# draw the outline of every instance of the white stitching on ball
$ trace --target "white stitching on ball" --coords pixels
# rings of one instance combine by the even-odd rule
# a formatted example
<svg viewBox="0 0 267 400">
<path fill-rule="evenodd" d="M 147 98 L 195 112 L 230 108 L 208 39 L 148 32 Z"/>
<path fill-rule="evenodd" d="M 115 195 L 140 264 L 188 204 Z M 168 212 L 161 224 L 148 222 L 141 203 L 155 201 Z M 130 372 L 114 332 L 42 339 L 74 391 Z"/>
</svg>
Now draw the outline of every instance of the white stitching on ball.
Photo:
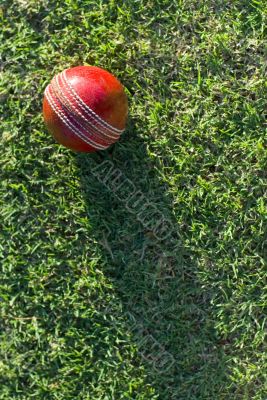
<svg viewBox="0 0 267 400">
<path fill-rule="evenodd" d="M 66 112 L 70 114 L 75 119 L 75 123 L 80 126 L 83 130 L 87 130 L 89 128 L 80 123 L 79 120 L 74 112 L 76 110 L 79 114 L 79 112 L 72 103 L 70 103 L 66 96 L 62 93 L 61 89 L 58 85 L 56 86 L 54 81 L 52 81 L 51 85 L 57 99 L 63 109 L 66 108 L 67 110 Z M 101 140 L 101 138 L 98 132 L 99 131 L 94 132 L 94 125 L 89 127 L 93 129 L 93 131 L 89 131 L 92 138 L 92 139 Z M 108 143 L 108 140 L 103 140 L 108 144 L 112 144 L 113 142 Z"/>
<path fill-rule="evenodd" d="M 52 109 L 59 118 L 63 123 L 66 126 L 77 136 L 83 141 L 95 148 L 101 150 L 107 149 L 110 146 L 103 146 L 90 140 L 89 138 L 85 136 L 83 132 L 81 132 L 78 128 L 73 125 L 65 113 L 61 111 L 55 102 L 53 98 L 53 96 L 50 92 L 51 88 L 51 85 L 48 85 L 45 91 L 45 96 L 48 102 Z"/>
<path fill-rule="evenodd" d="M 91 115 L 93 115 L 95 119 L 96 119 L 100 122 L 99 123 L 103 125 L 107 128 L 115 133 L 117 133 L 121 134 L 124 130 L 121 130 L 114 127 L 108 123 L 95 113 L 81 98 L 77 93 L 70 82 L 68 80 L 66 75 L 66 71 L 64 71 L 61 73 L 66 83 L 70 89 L 80 105 L 83 110 Z"/>
<path fill-rule="evenodd" d="M 80 112 L 74 104 L 70 101 L 69 96 L 64 95 L 62 88 L 63 87 L 62 82 L 59 81 L 60 75 L 58 75 L 53 79 L 51 84 L 53 89 L 56 94 L 58 99 L 68 110 L 73 116 L 75 118 L 75 122 L 83 129 L 85 129 L 88 124 L 93 131 L 94 132 L 91 132 L 93 137 L 97 140 L 97 139 L 102 140 L 108 144 L 110 145 L 114 143 L 115 137 L 111 137 L 100 130 Z M 79 123 L 77 119 L 77 115 L 75 114 L 78 114 L 80 118 L 84 119 L 85 126 Z"/>
<path fill-rule="evenodd" d="M 120 131 L 120 133 L 116 132 L 105 125 L 105 121 L 98 117 L 96 113 L 95 113 L 82 101 L 74 90 L 73 88 L 67 80 L 67 78 L 65 75 L 65 71 L 64 71 L 59 75 L 62 80 L 63 84 L 63 85 L 60 86 L 65 89 L 70 97 L 72 98 L 76 105 L 77 103 L 80 108 L 81 108 L 82 112 L 83 112 L 87 115 L 88 121 L 92 122 L 92 124 L 100 126 L 101 133 L 105 131 L 105 135 L 113 139 L 113 141 L 119 139 L 120 135 L 123 131 Z M 86 106 L 88 109 L 84 108 Z M 88 111 L 91 110 L 91 112 Z M 103 121 L 103 123 L 100 122 Z"/>
</svg>

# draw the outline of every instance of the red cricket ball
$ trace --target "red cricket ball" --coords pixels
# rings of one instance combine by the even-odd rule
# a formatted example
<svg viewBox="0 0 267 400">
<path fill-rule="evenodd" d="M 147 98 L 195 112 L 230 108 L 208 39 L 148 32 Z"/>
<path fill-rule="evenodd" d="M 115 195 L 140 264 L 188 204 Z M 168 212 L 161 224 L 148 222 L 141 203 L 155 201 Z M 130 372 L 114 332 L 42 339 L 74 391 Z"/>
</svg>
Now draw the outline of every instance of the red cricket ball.
<svg viewBox="0 0 267 400">
<path fill-rule="evenodd" d="M 128 110 L 128 105 L 127 98 L 122 85 L 112 74 L 105 70 L 98 67 L 90 66 L 80 66 L 65 70 L 54 77 L 51 82 L 46 88 L 43 101 L 43 112 L 45 124 L 56 140 L 56 141 L 69 148 L 76 151 L 87 152 L 92 152 L 105 149 L 118 140 L 125 128 Z"/>
</svg>

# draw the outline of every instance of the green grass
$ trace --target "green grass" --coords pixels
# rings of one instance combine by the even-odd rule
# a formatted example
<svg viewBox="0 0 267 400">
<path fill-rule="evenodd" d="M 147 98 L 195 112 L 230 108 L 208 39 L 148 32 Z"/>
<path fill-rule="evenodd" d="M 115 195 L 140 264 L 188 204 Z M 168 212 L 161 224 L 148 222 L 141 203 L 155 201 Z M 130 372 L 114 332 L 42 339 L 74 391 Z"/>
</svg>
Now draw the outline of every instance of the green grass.
<svg viewBox="0 0 267 400">
<path fill-rule="evenodd" d="M 267 301 L 266 280 L 266 168 L 267 164 L 266 139 L 266 2 L 262 0 L 241 1 L 99 0 L 2 0 L 0 7 L 0 112 L 1 116 L 0 179 L 0 263 L 0 399 L 89 400 L 149 399 L 176 400 L 265 400 L 267 391 L 266 305 Z M 129 95 L 130 115 L 127 131 L 111 150 L 93 155 L 76 154 L 56 144 L 44 127 L 41 111 L 43 90 L 55 73 L 79 64 L 92 64 L 108 69 L 121 79 Z M 172 233 L 166 240 L 158 241 L 116 195 L 98 180 L 92 169 L 109 159 L 172 224 Z"/>
</svg>

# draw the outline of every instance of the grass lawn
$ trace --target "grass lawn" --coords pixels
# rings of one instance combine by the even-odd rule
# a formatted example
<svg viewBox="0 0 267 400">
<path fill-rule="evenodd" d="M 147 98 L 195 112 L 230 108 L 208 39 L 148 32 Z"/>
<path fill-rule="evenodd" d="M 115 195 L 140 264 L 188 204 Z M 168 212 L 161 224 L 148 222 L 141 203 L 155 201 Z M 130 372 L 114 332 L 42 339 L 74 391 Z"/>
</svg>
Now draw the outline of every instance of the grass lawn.
<svg viewBox="0 0 267 400">
<path fill-rule="evenodd" d="M 265 0 L 20 0 L 0 0 L 0 107 L 1 129 L 0 154 L 0 400 L 131 400 L 267 400 L 266 306 L 267 302 L 266 262 L 267 182 L 266 121 L 267 99 L 266 73 L 267 69 L 266 32 L 267 4 Z M 44 127 L 41 110 L 44 89 L 55 73 L 70 67 L 83 64 L 96 65 L 112 71 L 126 87 L 130 106 L 128 127 L 120 141 L 107 151 L 95 154 L 77 154 L 58 145 Z M 169 236 L 158 238 L 144 223 L 134 205 L 126 204 L 103 179 L 103 165 L 110 165 L 131 181 L 143 196 L 143 201 L 157 208 L 170 225 Z M 142 210 L 143 216 L 155 224 L 157 218 L 149 213 L 149 207 Z"/>
</svg>

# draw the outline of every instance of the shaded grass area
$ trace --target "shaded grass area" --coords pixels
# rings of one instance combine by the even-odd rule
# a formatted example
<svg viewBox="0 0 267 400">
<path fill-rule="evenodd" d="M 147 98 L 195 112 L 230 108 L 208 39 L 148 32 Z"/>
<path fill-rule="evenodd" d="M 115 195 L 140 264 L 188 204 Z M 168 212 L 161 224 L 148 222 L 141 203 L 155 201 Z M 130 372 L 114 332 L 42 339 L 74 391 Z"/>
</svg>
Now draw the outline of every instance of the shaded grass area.
<svg viewBox="0 0 267 400">
<path fill-rule="evenodd" d="M 15 1 L 3 0 L 0 7 L 1 37 L 0 52 L 1 58 L 0 102 L 1 114 L 1 210 L 0 233 L 1 281 L 0 399 L 207 399 L 264 399 L 266 395 L 266 54 L 266 6 L 264 1 L 152 1 Z M 105 67 L 119 77 L 126 87 L 130 102 L 130 118 L 127 131 L 120 142 L 110 150 L 99 155 L 77 155 L 55 144 L 44 128 L 41 113 L 42 93 L 53 74 L 65 68 L 86 63 Z M 160 243 L 109 189 L 101 183 L 91 171 L 104 160 L 110 160 L 172 223 L 172 235 Z"/>
</svg>

